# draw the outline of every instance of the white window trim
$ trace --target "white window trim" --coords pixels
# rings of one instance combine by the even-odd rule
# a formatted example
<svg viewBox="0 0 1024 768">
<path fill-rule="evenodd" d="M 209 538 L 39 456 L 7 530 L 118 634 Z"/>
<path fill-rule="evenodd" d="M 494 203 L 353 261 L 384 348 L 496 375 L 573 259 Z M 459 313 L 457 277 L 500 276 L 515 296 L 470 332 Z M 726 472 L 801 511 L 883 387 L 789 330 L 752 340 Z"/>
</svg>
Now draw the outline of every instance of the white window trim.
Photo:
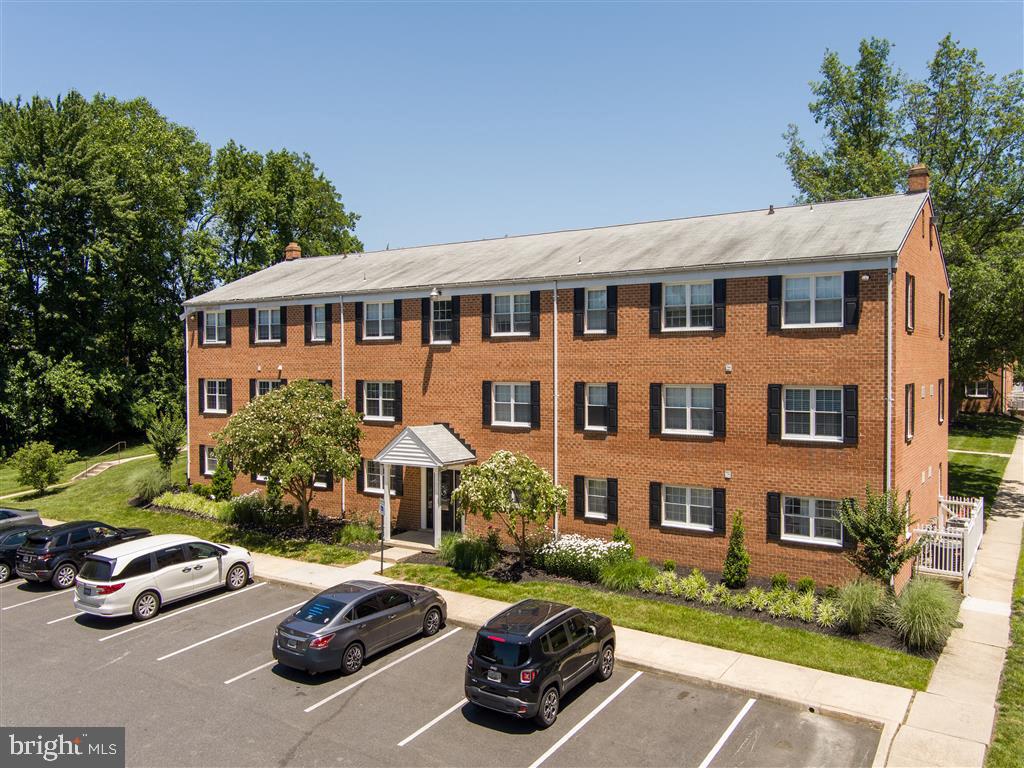
<svg viewBox="0 0 1024 768">
<path fill-rule="evenodd" d="M 671 484 L 663 484 L 661 491 L 661 526 L 666 527 L 709 532 L 714 532 L 714 493 L 712 489 L 702 488 L 697 487 L 697 490 L 711 491 L 712 495 L 712 521 L 710 525 L 697 524 L 690 522 L 680 522 L 666 519 L 666 491 L 668 487 L 677 488 L 682 488 L 686 490 L 686 513 L 689 521 L 691 514 L 691 492 L 696 487 L 688 486 L 679 486 Z"/>
<path fill-rule="evenodd" d="M 661 434 L 676 435 L 705 436 L 714 436 L 714 385 L 678 384 L 667 384 L 662 387 L 661 410 Z M 711 411 L 712 415 L 712 424 L 711 429 L 705 430 L 667 428 L 667 400 L 666 391 L 670 388 L 683 388 L 688 390 L 686 412 L 687 410 L 687 423 L 692 423 L 691 413 L 692 409 L 692 389 L 706 389 L 711 391 L 712 399 Z"/>
<path fill-rule="evenodd" d="M 256 379 L 255 396 L 258 397 L 268 394 L 276 389 L 282 388 L 281 387 L 280 379 Z M 260 384 L 268 384 L 271 386 L 267 392 L 260 393 Z"/>
<path fill-rule="evenodd" d="M 254 473 L 254 481 L 258 483 L 267 483 L 269 480 L 269 475 L 262 474 L 258 473 Z"/>
<path fill-rule="evenodd" d="M 380 386 L 381 395 L 377 398 L 373 398 L 373 401 L 378 403 L 381 411 L 383 411 L 383 403 L 387 398 L 383 398 L 383 384 L 390 384 L 394 385 L 395 381 L 366 381 L 362 383 L 364 388 L 363 395 L 363 406 L 364 422 L 379 423 L 385 423 L 390 424 L 396 421 L 394 416 L 370 415 L 367 412 L 367 406 L 371 399 L 367 395 L 369 385 L 376 384 Z M 394 407 L 395 397 L 391 398 Z"/>
<path fill-rule="evenodd" d="M 842 524 L 836 518 L 840 531 L 840 536 L 839 540 L 821 537 L 814 535 L 816 517 L 812 513 L 810 517 L 811 535 L 805 536 L 794 534 L 789 534 L 785 532 L 786 503 L 787 499 L 798 499 L 804 501 L 808 501 L 811 506 L 816 506 L 818 501 L 834 501 L 837 505 L 841 505 L 841 500 L 827 499 L 815 497 L 803 497 L 783 495 L 781 499 L 780 520 L 780 538 L 785 541 L 830 546 L 842 549 L 844 533 Z"/>
<path fill-rule="evenodd" d="M 816 322 L 817 278 L 822 277 L 839 277 L 841 285 L 843 280 L 843 272 L 830 272 L 828 273 L 808 273 L 783 276 L 781 303 L 781 328 L 840 328 L 844 326 L 843 314 L 844 310 L 842 291 L 838 299 L 840 303 L 840 320 L 831 322 Z M 810 322 L 804 323 L 787 323 L 785 310 L 786 300 L 785 285 L 788 280 L 811 278 L 810 311 Z"/>
<path fill-rule="evenodd" d="M 328 484 L 325 480 L 324 482 L 317 481 L 316 476 L 317 473 L 314 473 L 312 485 L 313 488 L 319 490 L 325 490 L 328 488 Z"/>
<path fill-rule="evenodd" d="M 212 477 L 215 473 L 217 466 L 217 461 L 214 449 L 208 445 L 203 452 L 203 461 L 202 474 L 206 477 Z M 208 468 L 211 454 L 213 454 L 215 464 L 213 469 Z"/>
<path fill-rule="evenodd" d="M 212 310 L 204 313 L 203 338 L 203 345 L 227 345 L 226 334 L 227 318 L 226 311 L 222 310 Z M 211 315 L 215 316 L 219 316 L 223 319 L 223 323 L 219 326 L 214 326 L 224 331 L 224 339 L 219 336 L 215 339 L 210 339 L 206 322 Z"/>
<path fill-rule="evenodd" d="M 430 323 L 429 327 L 430 339 L 430 345 L 435 346 L 449 346 L 453 344 L 453 339 L 436 339 L 434 334 L 435 326 L 434 306 L 436 302 L 443 301 L 452 302 L 451 296 L 443 296 L 441 297 L 432 297 L 430 301 Z M 449 321 L 454 328 L 454 317 L 450 317 Z"/>
<path fill-rule="evenodd" d="M 398 322 L 398 318 L 394 317 L 394 301 L 381 300 L 377 301 L 364 302 L 363 317 L 363 329 L 362 337 L 364 341 L 367 340 L 379 341 L 384 340 L 395 340 L 394 332 L 390 335 L 369 335 L 367 331 L 367 310 L 369 306 L 376 305 L 380 307 L 378 318 L 378 328 L 383 330 L 383 307 L 386 303 L 392 305 L 393 311 L 393 324 Z"/>
<path fill-rule="evenodd" d="M 608 313 L 607 300 L 607 286 L 602 287 L 588 288 L 584 289 L 584 305 L 583 309 L 584 327 L 584 334 L 589 335 L 608 335 L 607 324 Z M 601 292 L 605 293 L 605 300 L 606 306 L 604 311 L 606 320 L 605 321 L 606 325 L 604 329 L 589 329 L 589 322 L 588 298 L 591 293 L 596 293 Z"/>
<path fill-rule="evenodd" d="M 284 325 L 285 319 L 284 313 L 281 309 L 275 308 L 267 308 L 261 309 L 257 308 L 256 313 L 255 344 L 279 344 L 282 340 L 280 329 Z M 270 335 L 266 338 L 260 339 L 260 327 L 261 329 L 260 317 L 261 313 L 267 313 L 268 321 L 265 325 L 269 334 L 272 334 L 273 325 L 272 320 L 272 312 L 279 312 L 279 335 L 276 339 Z"/>
<path fill-rule="evenodd" d="M 590 388 L 594 386 L 604 387 L 606 391 L 606 400 L 607 398 L 607 384 L 597 383 L 588 383 L 584 385 L 585 389 L 585 396 L 584 427 L 585 431 L 601 433 L 606 433 L 608 429 L 607 425 L 601 426 L 589 424 L 590 394 Z M 607 412 L 609 405 L 595 407 L 604 407 L 606 410 L 606 421 L 607 419 Z"/>
<path fill-rule="evenodd" d="M 327 316 L 325 303 L 311 306 L 310 315 L 311 320 L 310 325 L 310 342 L 325 342 L 327 334 Z M 324 332 L 320 335 L 316 335 L 316 328 L 317 324 L 316 317 L 316 313 L 317 309 L 323 310 L 324 316 L 323 322 L 324 326 Z"/>
<path fill-rule="evenodd" d="M 662 284 L 662 298 L 661 331 L 666 333 L 685 332 L 701 332 L 714 329 L 714 281 L 675 281 Z M 666 299 L 667 287 L 686 286 L 686 303 L 687 323 L 686 327 L 667 327 L 666 322 L 668 307 Z M 712 302 L 708 305 L 699 306 L 710 306 L 712 310 L 710 324 L 698 326 L 692 325 L 692 310 L 693 306 L 691 300 L 692 286 L 705 285 L 712 287 Z"/>
<path fill-rule="evenodd" d="M 911 384 L 909 390 L 905 390 L 904 400 L 905 438 L 906 441 L 912 441 L 914 437 L 916 424 L 916 411 L 914 393 L 916 388 Z M 910 396 L 908 400 L 907 396 L 908 391 Z"/>
<path fill-rule="evenodd" d="M 204 413 L 211 414 L 227 414 L 227 379 L 206 379 L 204 383 L 203 401 L 204 405 Z M 225 408 L 209 408 L 209 391 L 210 385 L 220 382 L 225 384 L 224 401 Z M 218 393 L 215 398 L 220 401 L 220 396 Z"/>
<path fill-rule="evenodd" d="M 783 387 L 782 398 L 782 439 L 797 442 L 843 443 L 844 438 L 843 430 L 844 426 L 844 417 L 842 387 L 828 386 L 804 386 L 795 385 Z M 840 396 L 840 436 L 821 436 L 813 434 L 816 424 L 816 394 L 818 390 L 838 391 Z M 788 426 L 786 404 L 786 394 L 787 390 L 810 390 L 810 425 L 812 430 L 812 434 L 789 433 Z"/>
<path fill-rule="evenodd" d="M 590 478 L 584 478 L 584 519 L 607 521 L 608 518 L 607 511 L 603 513 L 595 512 L 591 512 L 590 507 L 590 481 L 603 482 L 605 485 L 605 491 L 604 496 L 607 508 L 608 491 L 607 486 L 607 479 L 603 478 Z"/>
<path fill-rule="evenodd" d="M 505 332 L 495 332 L 497 311 L 496 308 L 497 303 L 496 299 L 500 296 L 506 296 L 510 297 L 510 320 L 511 326 L 514 330 L 515 324 L 515 313 L 514 309 L 516 296 L 527 296 L 529 301 L 530 292 L 511 292 L 493 293 L 491 301 L 491 337 L 526 337 L 530 336 L 530 331 L 517 331 L 513 330 Z M 531 311 L 527 311 L 528 317 Z"/>
<path fill-rule="evenodd" d="M 363 472 L 363 492 L 367 494 L 383 496 L 384 492 L 383 487 L 370 487 L 368 483 L 370 459 L 364 463 Z M 397 494 L 393 486 L 392 485 L 389 495 L 393 497 Z M 383 469 L 382 467 L 381 477 L 381 481 L 383 484 Z"/>
<path fill-rule="evenodd" d="M 991 399 L 992 395 L 988 394 L 989 390 L 988 379 L 980 380 L 971 384 L 965 384 L 965 397 L 971 399 Z M 977 385 L 985 382 L 985 392 L 981 394 L 978 394 Z"/>
<path fill-rule="evenodd" d="M 515 418 L 515 406 L 520 403 L 515 398 L 515 388 L 518 386 L 524 386 L 529 390 L 530 386 L 530 382 L 493 382 L 491 389 L 492 393 L 491 412 L 491 426 L 499 426 L 523 428 L 528 428 L 532 426 L 532 422 L 528 420 L 524 422 L 510 421 L 501 421 L 496 419 L 497 407 L 498 402 L 496 398 L 497 390 L 499 386 L 506 386 L 510 387 L 510 394 L 512 398 L 510 402 L 510 412 L 513 419 Z M 532 401 L 528 400 L 525 402 L 532 407 Z"/>
</svg>

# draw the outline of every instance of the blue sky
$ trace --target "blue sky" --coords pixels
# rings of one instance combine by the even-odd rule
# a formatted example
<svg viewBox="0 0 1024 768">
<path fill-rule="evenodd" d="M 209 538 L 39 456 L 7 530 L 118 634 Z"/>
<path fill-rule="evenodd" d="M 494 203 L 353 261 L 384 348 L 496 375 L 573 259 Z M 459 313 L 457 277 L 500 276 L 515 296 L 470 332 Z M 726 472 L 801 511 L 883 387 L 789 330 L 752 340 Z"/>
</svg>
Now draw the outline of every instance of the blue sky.
<svg viewBox="0 0 1024 768">
<path fill-rule="evenodd" d="M 41 94 L 51 97 L 72 88 L 124 97 L 145 96 L 172 120 L 191 126 L 214 148 L 231 138 L 251 148 L 306 150 L 362 218 L 356 230 L 368 249 L 450 241 L 755 208 L 790 202 L 794 191 L 778 155 L 787 123 L 797 122 L 811 139 L 818 134 L 805 108 L 824 52 L 829 47 L 852 63 L 860 38 L 883 35 L 895 43 L 895 63 L 919 76 L 945 33 L 979 50 L 990 71 L 1002 74 L 1024 65 L 1024 3 L 501 4 L 179 3 L 18 3 L 0 0 L 0 97 Z"/>
</svg>

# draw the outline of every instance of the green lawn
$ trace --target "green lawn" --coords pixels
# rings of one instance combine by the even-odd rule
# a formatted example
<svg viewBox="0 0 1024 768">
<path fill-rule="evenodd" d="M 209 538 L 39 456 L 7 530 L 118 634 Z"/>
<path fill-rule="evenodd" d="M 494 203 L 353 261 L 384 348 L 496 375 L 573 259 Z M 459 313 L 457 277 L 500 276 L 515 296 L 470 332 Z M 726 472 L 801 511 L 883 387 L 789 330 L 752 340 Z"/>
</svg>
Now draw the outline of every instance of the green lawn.
<svg viewBox="0 0 1024 768">
<path fill-rule="evenodd" d="M 985 509 L 990 511 L 1008 461 L 1006 458 L 971 454 L 949 454 L 949 495 L 970 497 L 985 496 Z"/>
<path fill-rule="evenodd" d="M 1021 422 L 1014 418 L 992 415 L 960 414 L 950 428 L 949 441 L 949 449 L 978 451 L 1008 454 L 1012 452 Z"/>
<path fill-rule="evenodd" d="M 99 456 L 99 452 L 104 450 L 116 441 L 112 440 L 106 445 L 92 446 L 80 452 L 81 459 L 68 465 L 62 474 L 60 482 L 64 482 L 95 463 L 118 458 L 118 453 L 115 451 Z M 28 486 L 19 483 L 17 479 L 17 472 L 11 461 L 0 464 L 0 496 L 27 490 Z M 121 451 L 120 458 L 126 458 L 151 453 L 152 449 L 147 443 L 137 441 L 129 443 L 127 448 Z"/>
<path fill-rule="evenodd" d="M 973 454 L 949 453 L 949 493 L 956 496 L 985 496 L 986 509 L 991 509 L 1008 461 L 1005 457 Z M 1021 422 L 1007 417 L 984 415 L 961 415 L 956 425 L 950 429 L 949 448 L 954 449 L 1006 454 L 1012 453 Z"/>
<path fill-rule="evenodd" d="M 348 565 L 365 559 L 366 555 L 340 545 L 298 540 L 281 540 L 269 535 L 243 532 L 218 522 L 134 508 L 127 505 L 135 479 L 157 465 L 155 458 L 147 458 L 112 468 L 99 475 L 47 493 L 40 497 L 21 499 L 16 503 L 6 502 L 9 506 L 36 508 L 43 517 L 66 521 L 94 519 L 118 526 L 145 527 L 156 533 L 186 533 L 213 541 L 237 544 L 255 551 L 318 563 Z M 184 455 L 178 457 L 171 475 L 180 481 L 184 475 Z"/>
<path fill-rule="evenodd" d="M 617 625 L 721 648 L 784 661 L 808 667 L 919 690 L 925 690 L 934 665 L 930 660 L 848 639 L 823 635 L 794 628 L 785 628 L 739 616 L 728 616 L 681 605 L 611 593 L 590 588 L 550 582 L 505 583 L 478 576 L 461 576 L 443 566 L 399 564 L 386 571 L 389 576 L 439 588 L 510 602 L 532 597 L 562 602 L 608 615 Z"/>
<path fill-rule="evenodd" d="M 1023 547 L 1018 562 L 1013 598 L 1013 611 L 1011 617 L 1011 645 L 1008 649 L 998 700 L 998 716 L 995 724 L 994 737 L 986 759 L 987 768 L 1008 768 L 1021 765 L 1021 757 L 1024 753 L 1024 549 Z"/>
</svg>

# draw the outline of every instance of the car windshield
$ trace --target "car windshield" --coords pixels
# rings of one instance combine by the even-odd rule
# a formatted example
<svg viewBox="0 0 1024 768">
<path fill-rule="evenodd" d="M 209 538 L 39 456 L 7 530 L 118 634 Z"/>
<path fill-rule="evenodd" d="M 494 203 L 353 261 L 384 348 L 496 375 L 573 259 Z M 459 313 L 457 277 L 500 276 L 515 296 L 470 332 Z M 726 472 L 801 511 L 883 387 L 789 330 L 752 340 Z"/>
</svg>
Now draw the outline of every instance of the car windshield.
<svg viewBox="0 0 1024 768">
<path fill-rule="evenodd" d="M 493 635 L 481 634 L 477 636 L 476 655 L 483 660 L 503 666 L 516 667 L 526 663 L 530 654 L 528 645 L 512 641 Z"/>
<path fill-rule="evenodd" d="M 97 581 L 109 581 L 112 573 L 112 563 L 108 560 L 95 558 L 87 558 L 81 570 L 80 574 L 83 579 Z"/>
<path fill-rule="evenodd" d="M 317 624 L 326 625 L 336 617 L 346 606 L 345 604 L 332 600 L 324 598 L 314 598 L 296 612 L 295 617 L 303 621 Z"/>
</svg>

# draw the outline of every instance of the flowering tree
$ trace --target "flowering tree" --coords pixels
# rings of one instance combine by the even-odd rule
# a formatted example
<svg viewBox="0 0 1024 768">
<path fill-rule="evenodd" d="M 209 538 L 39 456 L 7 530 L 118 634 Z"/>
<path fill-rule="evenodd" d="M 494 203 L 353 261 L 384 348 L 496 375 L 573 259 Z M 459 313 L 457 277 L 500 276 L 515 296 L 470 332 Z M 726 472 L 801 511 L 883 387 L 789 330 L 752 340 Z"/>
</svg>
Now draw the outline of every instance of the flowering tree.
<svg viewBox="0 0 1024 768">
<path fill-rule="evenodd" d="M 496 452 L 482 465 L 466 467 L 462 472 L 460 485 L 453 493 L 453 498 L 460 508 L 471 514 L 479 514 L 487 521 L 498 518 L 519 551 L 521 564 L 525 565 L 530 528 L 542 526 L 556 514 L 566 514 L 567 490 L 555 484 L 550 474 L 524 454 L 502 450 Z"/>
<path fill-rule="evenodd" d="M 236 471 L 248 474 L 260 474 L 268 476 L 268 487 L 278 485 L 298 502 L 304 527 L 309 525 L 309 512 L 314 490 L 314 475 L 331 472 L 335 477 L 351 478 L 360 462 L 359 441 L 361 434 L 359 417 L 351 411 L 345 400 L 334 400 L 330 389 L 319 383 L 306 380 L 297 381 L 259 397 L 231 417 L 226 427 L 213 436 L 218 442 L 216 453 L 219 461 L 229 462 Z"/>
</svg>

